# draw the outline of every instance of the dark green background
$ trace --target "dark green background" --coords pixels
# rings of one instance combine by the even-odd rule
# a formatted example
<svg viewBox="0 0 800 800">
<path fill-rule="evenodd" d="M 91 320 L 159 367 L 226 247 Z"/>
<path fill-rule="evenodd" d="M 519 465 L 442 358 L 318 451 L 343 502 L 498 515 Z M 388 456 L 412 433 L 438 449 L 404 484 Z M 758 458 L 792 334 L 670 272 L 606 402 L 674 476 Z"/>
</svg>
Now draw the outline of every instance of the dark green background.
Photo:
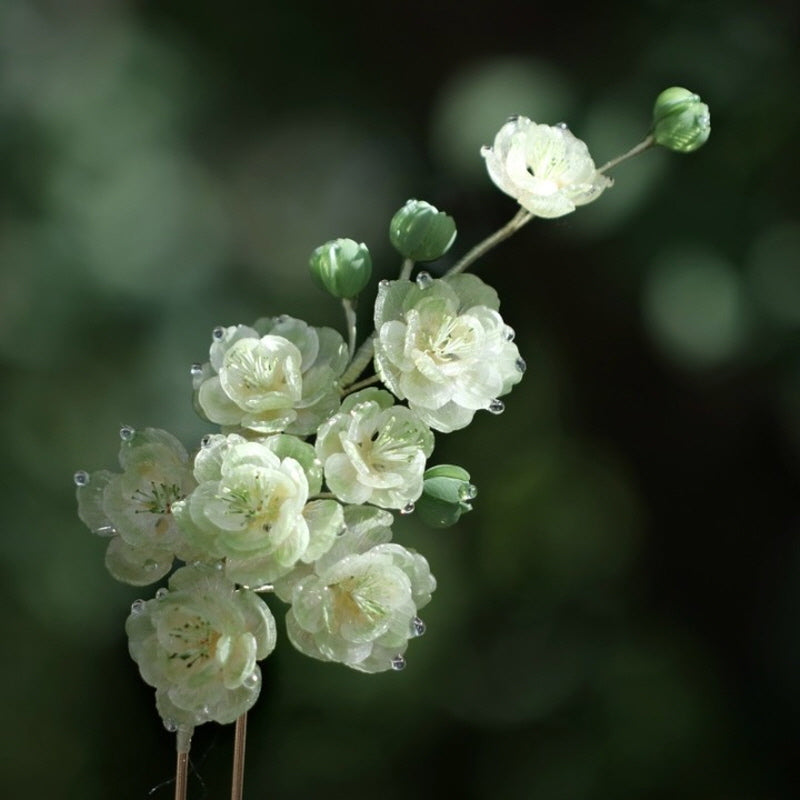
<svg viewBox="0 0 800 800">
<path fill-rule="evenodd" d="M 674 83 L 697 90 L 712 108 L 711 141 L 691 157 L 652 151 L 616 170 L 617 185 L 593 205 L 560 220 L 535 222 L 481 261 L 477 273 L 497 288 L 529 370 L 499 418 L 480 413 L 471 428 L 438 439 L 435 460 L 463 463 L 480 489 L 475 511 L 452 530 L 427 531 L 408 518 L 397 522 L 396 539 L 425 553 L 440 585 L 424 615 L 429 633 L 410 647 L 405 673 L 367 676 L 303 658 L 282 639 L 264 666 L 264 691 L 250 719 L 246 789 L 247 798 L 349 797 L 774 800 L 796 796 L 800 693 L 800 226 L 798 222 L 798 10 L 792 2 L 491 3 L 402 3 L 18 2 L 0 1 L 0 333 L 3 532 L 0 541 L 2 735 L 0 785 L 6 797 L 141 798 L 172 774 L 172 744 L 126 651 L 122 625 L 131 601 L 145 592 L 114 583 L 102 566 L 103 546 L 76 519 L 72 472 L 115 467 L 119 424 L 168 428 L 190 444 L 207 430 L 191 410 L 188 365 L 206 357 L 211 327 L 282 313 L 341 327 L 339 308 L 310 282 L 305 263 L 314 246 L 340 235 L 368 242 L 380 277 L 392 277 L 400 264 L 387 243 L 387 219 L 409 197 L 425 198 L 457 218 L 456 257 L 513 215 L 514 203 L 491 186 L 477 152 L 511 113 L 550 123 L 566 120 L 602 163 L 643 137 L 656 93 Z M 189 797 L 227 797 L 232 731 L 209 725 L 196 734 Z M 366 326 L 371 295 L 359 310 Z"/>
</svg>

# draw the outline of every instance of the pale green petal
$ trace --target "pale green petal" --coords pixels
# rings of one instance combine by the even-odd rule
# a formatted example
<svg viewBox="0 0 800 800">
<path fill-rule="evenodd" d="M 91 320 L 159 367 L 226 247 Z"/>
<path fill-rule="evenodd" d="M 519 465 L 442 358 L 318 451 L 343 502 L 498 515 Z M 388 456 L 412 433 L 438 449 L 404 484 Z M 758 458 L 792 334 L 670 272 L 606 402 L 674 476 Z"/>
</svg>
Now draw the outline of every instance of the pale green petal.
<svg viewBox="0 0 800 800">
<path fill-rule="evenodd" d="M 164 690 L 157 690 L 156 695 L 156 708 L 165 725 L 172 731 L 175 727 L 194 727 L 206 721 L 197 711 L 192 711 L 180 708 L 173 703 L 169 696 L 168 692 Z"/>
<path fill-rule="evenodd" d="M 398 319 L 402 316 L 404 303 L 407 294 L 413 289 L 415 284 L 410 281 L 380 281 L 374 308 L 374 326 L 377 331 L 385 322 Z"/>
<path fill-rule="evenodd" d="M 260 338 L 259 334 L 254 328 L 242 325 L 239 325 L 222 328 L 223 334 L 221 338 L 214 338 L 210 347 L 210 365 L 216 373 L 218 372 L 223 363 L 225 355 L 229 348 L 235 344 L 239 340 L 247 338 Z"/>
<path fill-rule="evenodd" d="M 135 430 L 131 438 L 123 439 L 120 447 L 119 460 L 121 467 L 125 470 L 136 467 L 148 462 L 159 463 L 173 463 L 177 466 L 188 464 L 188 456 L 184 447 L 178 439 L 166 431 L 159 429 L 147 428 L 143 430 Z"/>
<path fill-rule="evenodd" d="M 281 459 L 289 457 L 298 462 L 304 470 L 308 484 L 308 493 L 311 495 L 319 493 L 322 485 L 322 466 L 318 459 L 314 446 L 300 439 L 296 436 L 279 434 L 260 440 L 260 443 L 267 447 Z"/>
<path fill-rule="evenodd" d="M 214 376 L 201 385 L 197 394 L 197 401 L 207 419 L 217 424 L 227 426 L 239 425 L 244 412 L 225 392 L 221 384 L 219 376 Z"/>
<path fill-rule="evenodd" d="M 223 686 L 227 689 L 234 689 L 242 685 L 243 681 L 252 673 L 256 666 L 256 653 L 257 645 L 255 637 L 248 632 L 244 632 L 233 640 L 230 652 L 225 661 L 222 671 Z"/>
<path fill-rule="evenodd" d="M 326 481 L 333 494 L 345 503 L 361 504 L 367 502 L 372 494 L 372 489 L 358 480 L 358 473 L 350 459 L 343 453 L 336 453 L 327 458 L 324 463 Z"/>
<path fill-rule="evenodd" d="M 317 361 L 320 349 L 319 334 L 317 329 L 309 325 L 304 321 L 285 315 L 272 319 L 266 333 L 284 338 L 295 346 L 300 354 L 300 362 L 304 371 Z"/>
<path fill-rule="evenodd" d="M 286 407 L 262 411 L 256 414 L 243 414 L 239 424 L 243 427 L 261 434 L 274 434 L 289 429 L 294 421 L 297 419 L 297 413 L 293 408 Z"/>
<path fill-rule="evenodd" d="M 218 481 L 221 477 L 221 464 L 225 455 L 232 446 L 246 443 L 244 437 L 234 434 L 223 435 L 216 434 L 205 437 L 203 444 L 195 456 L 194 465 L 194 474 L 197 482 Z"/>
<path fill-rule="evenodd" d="M 444 279 L 453 290 L 458 298 L 459 310 L 463 311 L 475 307 L 484 307 L 496 311 L 500 305 L 499 297 L 495 289 L 482 281 L 478 276 L 468 273 L 461 273 Z"/>
<path fill-rule="evenodd" d="M 366 403 L 373 403 L 377 409 L 382 410 L 390 408 L 394 403 L 394 399 L 389 392 L 373 387 L 349 394 L 343 401 L 340 409 L 343 414 L 352 411 L 358 405 Z"/>
<path fill-rule="evenodd" d="M 257 660 L 262 660 L 274 651 L 277 636 L 275 620 L 269 608 L 263 600 L 254 592 L 238 589 L 237 594 L 238 604 L 243 615 L 246 629 L 254 636 L 257 644 L 256 655 Z"/>
<path fill-rule="evenodd" d="M 334 375 L 339 376 L 343 373 L 348 364 L 349 358 L 347 346 L 341 335 L 333 329 L 326 327 L 317 329 L 319 337 L 319 348 L 318 361 L 327 364 Z"/>
<path fill-rule="evenodd" d="M 135 548 L 128 544 L 118 536 L 114 536 L 110 541 L 106 551 L 105 564 L 110 573 L 116 580 L 133 585 L 142 586 L 152 584 L 168 573 L 172 566 L 174 558 L 172 551 L 152 548 Z"/>
<path fill-rule="evenodd" d="M 104 494 L 107 484 L 114 474 L 104 470 L 91 473 L 89 483 L 77 488 L 76 493 L 78 504 L 78 516 L 91 531 L 99 535 L 113 535 L 115 530 L 104 509 Z"/>
<path fill-rule="evenodd" d="M 342 506 L 334 500 L 325 499 L 308 502 L 303 511 L 309 530 L 309 544 L 301 558 L 305 562 L 315 561 L 330 549 L 337 537 L 344 527 L 344 515 Z"/>
</svg>

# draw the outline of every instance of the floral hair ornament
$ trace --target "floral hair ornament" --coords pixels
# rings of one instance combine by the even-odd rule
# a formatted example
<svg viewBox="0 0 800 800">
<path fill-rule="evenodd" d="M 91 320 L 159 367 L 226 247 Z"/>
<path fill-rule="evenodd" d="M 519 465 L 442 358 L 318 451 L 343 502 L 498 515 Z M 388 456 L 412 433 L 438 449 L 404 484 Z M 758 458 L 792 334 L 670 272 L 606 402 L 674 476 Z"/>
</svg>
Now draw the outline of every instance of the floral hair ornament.
<svg viewBox="0 0 800 800">
<path fill-rule="evenodd" d="M 409 200 L 390 219 L 389 240 L 403 258 L 397 280 L 379 282 L 373 314 L 374 330 L 359 340 L 354 304 L 373 273 L 368 246 L 351 239 L 334 239 L 313 251 L 309 264 L 314 280 L 343 304 L 346 335 L 284 315 L 213 329 L 207 361 L 190 368 L 195 411 L 215 429 L 188 448 L 162 429 L 122 427 L 119 460 L 122 472 L 75 472 L 79 516 L 92 532 L 107 539 L 106 566 L 114 579 L 143 588 L 167 579 L 151 598 L 134 601 L 126 623 L 130 653 L 146 683 L 154 688 L 156 707 L 167 729 L 177 734 L 176 800 L 186 799 L 189 748 L 194 727 L 209 722 L 236 723 L 231 799 L 242 799 L 246 719 L 262 688 L 260 664 L 277 646 L 276 624 L 265 594 L 285 604 L 287 640 L 305 655 L 364 673 L 403 670 L 410 644 L 427 629 L 419 613 L 431 600 L 437 582 L 424 555 L 393 541 L 394 514 L 413 514 L 435 529 L 450 526 L 471 509 L 478 492 L 463 466 L 431 463 L 436 437 L 466 428 L 479 413 L 502 414 L 507 397 L 526 371 L 511 326 L 501 317 L 498 293 L 477 276 L 462 274 L 483 255 L 534 218 L 557 218 L 599 198 L 612 183 L 607 171 L 655 144 L 686 154 L 706 142 L 711 127 L 708 109 L 693 92 L 675 86 L 658 96 L 650 134 L 635 148 L 597 169 L 586 145 L 564 125 L 542 125 L 522 116 L 512 117 L 481 152 L 492 182 L 521 205 L 514 218 L 435 276 L 415 268 L 447 255 L 457 235 L 454 219 L 425 201 Z"/>
</svg>

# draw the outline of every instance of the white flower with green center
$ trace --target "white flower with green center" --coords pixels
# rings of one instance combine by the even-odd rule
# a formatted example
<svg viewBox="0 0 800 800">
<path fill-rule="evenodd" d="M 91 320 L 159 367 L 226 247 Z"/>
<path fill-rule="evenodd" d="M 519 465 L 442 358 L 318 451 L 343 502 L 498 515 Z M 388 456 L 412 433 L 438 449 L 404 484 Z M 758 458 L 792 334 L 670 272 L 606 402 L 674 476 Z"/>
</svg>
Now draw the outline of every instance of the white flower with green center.
<svg viewBox="0 0 800 800">
<path fill-rule="evenodd" d="M 499 302 L 496 292 L 474 275 L 462 274 L 439 280 L 386 282 L 380 285 L 375 307 L 375 368 L 384 383 L 398 398 L 407 400 L 409 405 L 433 430 L 448 432 L 468 426 L 477 410 L 485 408 L 497 414 L 504 407 L 498 398 L 507 393 L 520 379 L 525 366 L 513 341 L 513 333 L 498 314 Z"/>
<path fill-rule="evenodd" d="M 408 408 L 394 404 L 394 399 L 390 393 L 376 389 L 367 389 L 348 396 L 343 402 L 340 411 L 320 427 L 316 441 L 317 454 L 322 462 L 327 485 L 338 499 L 353 504 L 371 503 L 385 508 L 402 509 L 419 497 L 422 491 L 422 478 L 426 461 L 434 447 L 433 434 L 416 413 Z"/>
<path fill-rule="evenodd" d="M 282 435 L 251 441 L 235 434 L 210 436 L 195 459 L 195 476 L 200 485 L 187 499 L 174 507 L 174 513 L 188 540 L 211 559 L 225 559 L 225 574 L 242 584 L 255 585 L 269 582 L 291 570 L 300 559 L 313 559 L 330 547 L 336 534 L 342 526 L 342 507 L 334 500 L 308 500 L 310 491 L 318 492 L 321 485 L 321 472 L 313 447 L 294 437 Z"/>
<path fill-rule="evenodd" d="M 210 720 L 223 724 L 233 722 L 254 704 L 260 691 L 261 675 L 257 663 L 273 651 L 276 639 L 275 622 L 269 608 L 254 592 L 236 587 L 220 570 L 208 565 L 182 567 L 169 579 L 169 591 L 160 590 L 153 600 L 135 602 L 126 623 L 130 654 L 137 663 L 143 679 L 156 689 L 156 705 L 167 726 L 193 727 Z"/>
<path fill-rule="evenodd" d="M 320 422 L 336 410 L 339 400 L 337 381 L 348 363 L 347 348 L 341 336 L 331 328 L 315 328 L 291 317 L 259 319 L 252 328 L 242 325 L 215 329 L 208 363 L 194 368 L 195 403 L 201 415 L 210 421 L 228 428 L 243 428 L 264 434 L 283 432 L 305 435 L 313 434 Z"/>
<path fill-rule="evenodd" d="M 96 534 L 112 537 L 106 552 L 106 567 L 117 580 L 136 585 L 147 585 L 161 578 L 170 570 L 175 556 L 185 560 L 197 557 L 173 517 L 173 506 L 188 495 L 196 485 L 188 455 L 180 442 L 166 431 L 148 428 L 138 432 L 126 427 L 121 430 L 122 441 L 118 460 L 123 470 L 121 474 L 103 470 L 88 475 L 79 484 L 77 492 L 79 518 Z"/>
<path fill-rule="evenodd" d="M 560 217 L 596 199 L 614 181 L 597 171 L 585 143 L 573 135 L 565 125 L 550 126 L 536 123 L 525 117 L 519 116 L 510 119 L 497 134 L 492 147 L 485 147 L 481 150 L 491 179 L 502 191 L 512 197 L 531 214 L 546 218 Z"/>
<path fill-rule="evenodd" d="M 391 514 L 375 509 L 350 506 L 345 511 L 346 531 L 329 551 L 309 568 L 304 568 L 275 589 L 292 604 L 287 616 L 287 632 L 294 646 L 307 655 L 322 660 L 339 662 L 357 670 L 369 673 L 402 668 L 408 640 L 424 630 L 417 612 L 428 603 L 437 584 L 426 560 L 419 554 L 385 540 L 390 536 Z"/>
</svg>

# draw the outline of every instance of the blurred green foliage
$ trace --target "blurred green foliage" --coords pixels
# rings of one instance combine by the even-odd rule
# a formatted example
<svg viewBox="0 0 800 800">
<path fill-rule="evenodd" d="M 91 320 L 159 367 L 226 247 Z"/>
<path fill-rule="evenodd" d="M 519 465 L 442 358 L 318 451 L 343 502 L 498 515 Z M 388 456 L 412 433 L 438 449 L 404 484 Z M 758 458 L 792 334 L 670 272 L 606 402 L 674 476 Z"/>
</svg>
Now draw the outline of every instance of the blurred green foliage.
<svg viewBox="0 0 800 800">
<path fill-rule="evenodd" d="M 438 439 L 435 461 L 464 464 L 479 488 L 475 511 L 444 532 L 399 519 L 396 538 L 426 553 L 440 584 L 426 615 L 428 634 L 411 648 L 403 674 L 366 676 L 303 658 L 283 639 L 264 667 L 264 689 L 248 736 L 247 797 L 479 798 L 776 800 L 796 796 L 800 695 L 800 236 L 797 221 L 797 6 L 785 1 L 605 3 L 581 12 L 504 2 L 369 4 L 232 4 L 5 0 L 0 6 L 0 353 L 5 524 L 0 546 L 3 639 L 1 784 L 8 797 L 141 798 L 172 774 L 172 745 L 126 652 L 122 623 L 137 590 L 115 584 L 102 568 L 102 547 L 76 519 L 72 472 L 113 466 L 119 424 L 165 427 L 190 443 L 206 430 L 191 411 L 188 367 L 205 356 L 211 328 L 281 312 L 341 328 L 338 306 L 311 284 L 307 256 L 320 243 L 343 235 L 369 244 L 378 278 L 396 274 L 387 221 L 409 196 L 428 200 L 454 216 L 460 233 L 447 263 L 513 215 L 514 205 L 485 179 L 478 150 L 514 112 L 545 122 L 567 121 L 602 164 L 647 133 L 652 100 L 666 85 L 688 85 L 712 108 L 711 141 L 691 157 L 652 151 L 616 171 L 617 185 L 594 204 L 554 223 L 533 224 L 485 258 L 476 271 L 497 288 L 529 369 L 499 418 L 480 414 L 470 429 Z M 232 732 L 208 726 L 196 734 L 189 796 L 226 797 Z M 371 315 L 367 296 L 358 311 L 365 328 Z"/>
</svg>

